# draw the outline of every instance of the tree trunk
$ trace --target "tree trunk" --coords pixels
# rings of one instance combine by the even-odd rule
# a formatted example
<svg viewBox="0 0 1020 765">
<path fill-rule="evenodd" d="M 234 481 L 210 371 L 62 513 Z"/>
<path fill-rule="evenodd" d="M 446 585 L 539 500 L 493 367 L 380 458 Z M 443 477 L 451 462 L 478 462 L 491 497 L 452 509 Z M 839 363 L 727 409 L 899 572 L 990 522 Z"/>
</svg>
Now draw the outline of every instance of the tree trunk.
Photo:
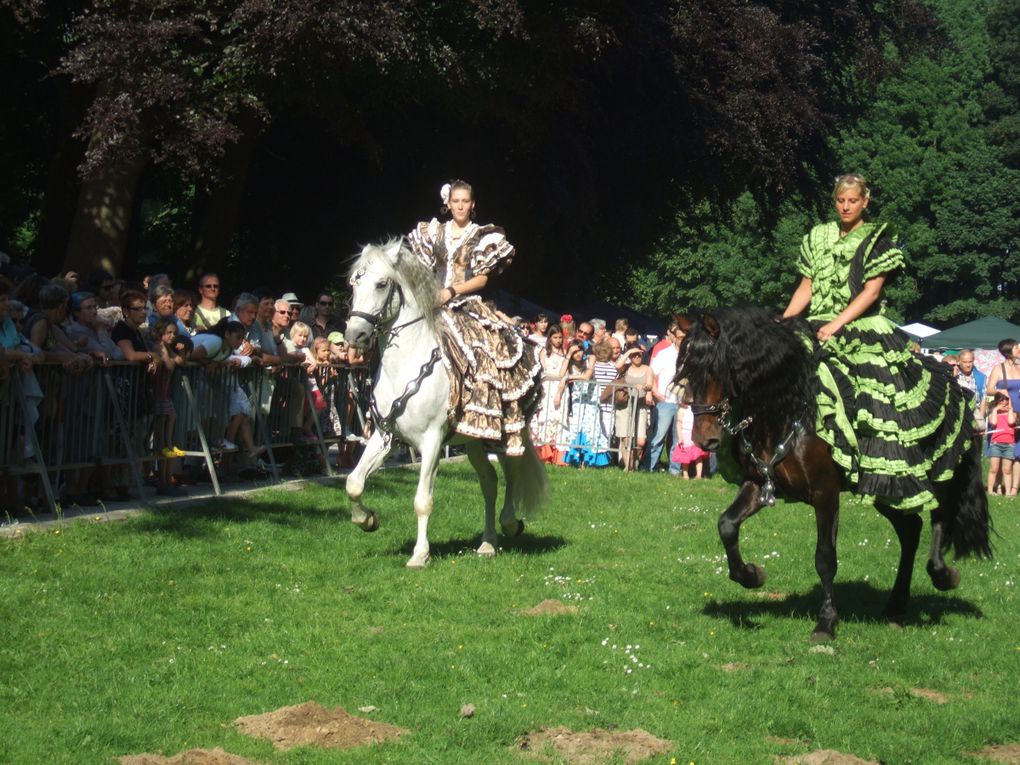
<svg viewBox="0 0 1020 765">
<path fill-rule="evenodd" d="M 91 176 L 84 179 L 79 192 L 77 209 L 70 233 L 63 270 L 74 270 L 83 276 L 96 269 L 101 268 L 121 277 L 134 204 L 134 199 L 140 180 L 149 160 L 145 153 L 134 156 L 113 158 L 102 168 Z"/>
<path fill-rule="evenodd" d="M 54 91 L 58 103 L 55 130 L 57 137 L 56 146 L 50 158 L 40 215 L 36 250 L 33 265 L 41 274 L 56 275 L 66 259 L 69 235 L 77 208 L 80 179 L 77 168 L 84 158 L 85 144 L 73 134 L 80 124 L 93 95 L 93 89 L 84 86 L 70 85 L 55 78 Z"/>
</svg>

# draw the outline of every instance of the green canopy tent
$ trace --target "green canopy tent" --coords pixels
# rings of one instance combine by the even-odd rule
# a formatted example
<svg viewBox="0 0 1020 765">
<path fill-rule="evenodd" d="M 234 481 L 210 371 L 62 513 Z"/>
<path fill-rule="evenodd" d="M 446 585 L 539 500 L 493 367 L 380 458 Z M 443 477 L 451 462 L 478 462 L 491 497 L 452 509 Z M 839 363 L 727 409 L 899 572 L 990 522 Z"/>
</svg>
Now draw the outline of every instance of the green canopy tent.
<svg viewBox="0 0 1020 765">
<path fill-rule="evenodd" d="M 994 317 L 984 317 L 979 319 L 954 327 L 924 338 L 919 342 L 922 348 L 928 350 L 938 350 L 970 348 L 975 349 L 996 349 L 999 341 L 1008 338 L 1020 340 L 1020 326 Z"/>
</svg>

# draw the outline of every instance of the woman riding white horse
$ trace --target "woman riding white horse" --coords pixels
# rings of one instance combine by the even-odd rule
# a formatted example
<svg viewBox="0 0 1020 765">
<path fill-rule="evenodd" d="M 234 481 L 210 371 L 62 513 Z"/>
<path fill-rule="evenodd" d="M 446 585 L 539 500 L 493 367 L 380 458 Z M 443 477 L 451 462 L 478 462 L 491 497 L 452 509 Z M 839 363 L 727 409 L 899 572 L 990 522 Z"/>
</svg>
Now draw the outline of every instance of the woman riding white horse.
<svg viewBox="0 0 1020 765">
<path fill-rule="evenodd" d="M 488 447 L 499 453 L 508 484 L 500 521 L 505 534 L 518 534 L 524 527 L 515 514 L 536 509 L 544 499 L 546 474 L 531 442 L 526 422 L 535 401 L 538 366 L 531 349 L 516 332 L 470 292 L 480 289 L 493 271 L 513 253 L 501 230 L 472 224 L 473 197 L 465 205 L 456 191 L 447 197 L 456 224 L 422 223 L 412 236 L 413 251 L 400 240 L 365 248 L 351 271 L 352 308 L 345 338 L 354 346 L 365 346 L 377 335 L 381 354 L 379 375 L 373 390 L 373 417 L 375 428 L 361 459 L 348 478 L 346 487 L 352 503 L 352 522 L 370 531 L 378 527 L 378 517 L 361 504 L 365 481 L 381 465 L 397 436 L 421 453 L 421 470 L 414 506 L 418 521 L 418 537 L 408 567 L 422 567 L 429 561 L 427 527 L 441 446 L 455 432 L 466 438 L 468 458 L 478 474 L 485 503 L 485 529 L 479 555 L 494 555 L 497 538 L 495 527 L 496 475 L 485 454 Z M 434 268 L 445 275 L 446 285 L 438 292 Z"/>
</svg>

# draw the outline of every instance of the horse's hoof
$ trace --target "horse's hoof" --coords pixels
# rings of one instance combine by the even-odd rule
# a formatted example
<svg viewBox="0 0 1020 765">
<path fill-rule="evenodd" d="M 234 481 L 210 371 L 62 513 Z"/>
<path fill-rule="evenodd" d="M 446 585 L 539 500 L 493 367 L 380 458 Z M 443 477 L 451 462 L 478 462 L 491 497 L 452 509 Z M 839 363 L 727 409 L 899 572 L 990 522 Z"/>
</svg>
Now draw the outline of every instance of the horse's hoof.
<svg viewBox="0 0 1020 765">
<path fill-rule="evenodd" d="M 741 569 L 730 573 L 730 578 L 748 589 L 760 588 L 766 582 L 766 573 L 764 569 L 756 564 L 748 563 Z"/>
<path fill-rule="evenodd" d="M 408 569 L 423 569 L 430 563 L 430 555 L 427 553 L 422 556 L 414 556 L 405 564 Z"/>
<path fill-rule="evenodd" d="M 811 642 L 814 644 L 821 644 L 830 642 L 834 640 L 834 631 L 830 628 L 820 626 L 816 626 L 815 630 L 811 633 Z"/>
<path fill-rule="evenodd" d="M 480 557 L 495 557 L 497 552 L 495 547 L 490 542 L 483 542 L 476 551 L 477 555 Z"/>
<path fill-rule="evenodd" d="M 364 532 L 373 532 L 379 529 L 380 523 L 378 515 L 376 513 L 369 511 L 363 521 L 359 522 L 352 519 L 352 523 L 359 526 Z"/>
<path fill-rule="evenodd" d="M 525 524 L 523 520 L 515 519 L 508 523 L 502 523 L 501 528 L 504 536 L 513 538 L 522 535 L 525 529 Z"/>
<path fill-rule="evenodd" d="M 933 584 L 939 591 L 946 591 L 955 589 L 959 586 L 960 580 L 960 575 L 958 569 L 947 567 L 940 571 L 933 573 L 931 577 Z"/>
</svg>

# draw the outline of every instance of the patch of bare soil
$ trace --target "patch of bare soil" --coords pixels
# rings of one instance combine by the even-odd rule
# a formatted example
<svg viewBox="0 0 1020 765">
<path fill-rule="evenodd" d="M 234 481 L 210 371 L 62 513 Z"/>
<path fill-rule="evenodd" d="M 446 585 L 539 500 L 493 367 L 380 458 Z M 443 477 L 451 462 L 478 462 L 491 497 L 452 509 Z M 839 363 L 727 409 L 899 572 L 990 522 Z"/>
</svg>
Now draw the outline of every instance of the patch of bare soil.
<svg viewBox="0 0 1020 765">
<path fill-rule="evenodd" d="M 776 765 L 880 765 L 878 761 L 865 760 L 852 755 L 843 753 L 833 750 L 816 750 L 816 751 L 804 754 L 791 756 L 777 756 L 773 758 Z"/>
<path fill-rule="evenodd" d="M 773 601 L 781 601 L 789 597 L 786 593 L 770 591 L 761 591 L 756 593 L 757 597 L 762 600 Z"/>
<path fill-rule="evenodd" d="M 526 616 L 555 616 L 579 613 L 577 606 L 571 605 L 566 605 L 560 601 L 555 599 L 546 599 L 530 609 L 521 610 L 520 614 Z"/>
<path fill-rule="evenodd" d="M 750 669 L 749 664 L 742 662 L 730 662 L 720 666 L 720 669 L 725 672 L 730 672 L 745 671 Z"/>
<path fill-rule="evenodd" d="M 329 711 L 317 703 L 309 701 L 302 704 L 283 708 L 265 714 L 238 718 L 233 723 L 246 735 L 269 740 L 276 749 L 285 750 L 300 746 L 313 746 L 344 749 L 384 742 L 410 733 L 405 729 L 353 716 L 340 707 Z"/>
<path fill-rule="evenodd" d="M 119 765 L 259 765 L 256 762 L 227 752 L 220 748 L 216 748 L 211 750 L 199 749 L 190 750 L 170 757 L 148 753 L 125 756 L 118 758 Z"/>
<path fill-rule="evenodd" d="M 907 693 L 916 698 L 921 698 L 939 704 L 944 704 L 949 703 L 950 699 L 946 694 L 931 689 L 919 688 L 908 688 Z M 895 690 L 890 687 L 883 687 L 880 692 L 887 695 L 895 695 Z"/>
<path fill-rule="evenodd" d="M 1020 744 L 1012 743 L 1014 744 L 990 745 L 977 752 L 968 753 L 970 756 L 982 758 L 1006 765 L 1020 765 Z"/>
<path fill-rule="evenodd" d="M 563 726 L 527 733 L 518 740 L 517 749 L 536 759 L 551 761 L 554 755 L 573 765 L 599 765 L 621 756 L 624 762 L 631 765 L 670 751 L 675 747 L 671 741 L 661 739 L 641 729 L 619 732 L 612 732 L 596 728 L 588 732 L 575 732 Z"/>
</svg>

